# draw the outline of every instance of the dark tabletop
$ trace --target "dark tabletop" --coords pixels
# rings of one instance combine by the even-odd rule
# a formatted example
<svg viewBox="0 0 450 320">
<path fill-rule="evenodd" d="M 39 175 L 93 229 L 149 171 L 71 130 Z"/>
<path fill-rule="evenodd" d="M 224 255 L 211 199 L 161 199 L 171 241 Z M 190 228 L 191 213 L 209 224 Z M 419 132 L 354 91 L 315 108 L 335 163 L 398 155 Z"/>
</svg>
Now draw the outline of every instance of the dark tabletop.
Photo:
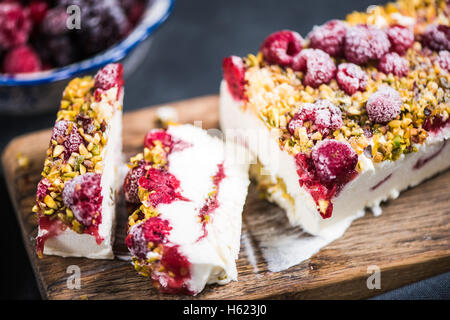
<svg viewBox="0 0 450 320">
<path fill-rule="evenodd" d="M 217 93 L 221 76 L 221 58 L 233 54 L 242 56 L 257 51 L 262 41 L 269 33 L 281 29 L 294 29 L 305 37 L 313 25 L 320 24 L 332 18 L 344 18 L 346 14 L 354 10 L 365 10 L 369 5 L 385 1 L 365 0 L 317 0 L 311 1 L 287 0 L 178 0 L 174 11 L 169 19 L 155 35 L 150 53 L 142 65 L 127 81 L 124 107 L 126 111 L 157 104 L 203 95 Z M 0 234 L 0 298 L 13 299 L 36 299 L 40 297 L 28 258 L 23 245 L 20 232 L 6 188 L 3 176 L 0 176 L 0 199 L 2 219 L 2 230 Z M 52 126 L 55 119 L 55 113 L 25 117 L 0 116 L 0 151 L 15 136 L 28 132 Z M 450 272 L 385 294 L 380 298 L 450 298 Z"/>
</svg>

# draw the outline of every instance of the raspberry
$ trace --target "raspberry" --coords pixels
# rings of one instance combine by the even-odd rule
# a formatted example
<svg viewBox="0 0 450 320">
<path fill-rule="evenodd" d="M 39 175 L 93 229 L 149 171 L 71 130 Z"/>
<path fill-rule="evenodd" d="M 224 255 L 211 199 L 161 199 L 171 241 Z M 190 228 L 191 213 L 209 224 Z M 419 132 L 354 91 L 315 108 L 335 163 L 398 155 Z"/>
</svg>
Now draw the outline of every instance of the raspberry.
<svg viewBox="0 0 450 320">
<path fill-rule="evenodd" d="M 414 41 L 414 34 L 411 30 L 404 26 L 398 25 L 392 25 L 385 31 L 388 37 L 391 44 L 391 50 L 395 51 L 400 55 L 404 55 L 409 48 L 413 45 Z"/>
<path fill-rule="evenodd" d="M 71 5 L 78 5 L 81 9 L 81 28 L 78 32 L 79 40 L 82 44 L 81 47 L 86 55 L 91 55 L 97 53 L 119 41 L 126 35 L 130 28 L 127 18 L 122 8 L 117 0 L 61 0 L 60 5 L 64 7 Z"/>
<path fill-rule="evenodd" d="M 148 243 L 151 242 L 156 246 L 161 243 L 167 243 L 167 236 L 169 235 L 172 228 L 167 220 L 164 220 L 158 217 L 152 217 L 147 220 L 139 224 L 133 226 L 130 230 L 126 239 L 126 244 L 132 254 L 138 258 L 145 259 L 148 251 Z"/>
<path fill-rule="evenodd" d="M 43 33 L 52 36 L 62 35 L 66 34 L 70 31 L 67 27 L 67 23 L 68 15 L 65 8 L 59 7 L 49 10 L 47 13 L 41 27 Z"/>
<path fill-rule="evenodd" d="M 56 141 L 58 144 L 62 144 L 65 148 L 64 155 L 65 160 L 69 159 L 72 153 L 79 152 L 79 148 L 80 144 L 84 142 L 83 138 L 80 134 L 76 125 L 66 120 L 61 120 L 56 122 L 52 132 L 52 136 L 51 139 Z M 71 129 L 69 133 L 68 131 L 70 126 L 71 124 Z"/>
<path fill-rule="evenodd" d="M 449 72 L 450 72 L 450 52 L 445 50 L 446 51 L 442 50 L 444 51 L 440 51 L 438 56 L 437 59 L 438 62 L 441 68 Z"/>
<path fill-rule="evenodd" d="M 83 128 L 84 132 L 90 134 L 96 129 L 92 119 L 88 116 L 80 113 L 76 117 L 76 121 L 79 127 L 82 128 Z"/>
<path fill-rule="evenodd" d="M 297 128 L 304 126 L 305 122 L 311 121 L 313 125 L 309 127 L 309 133 L 316 131 L 320 131 L 323 136 L 326 136 L 332 132 L 342 127 L 342 114 L 340 109 L 327 100 L 318 100 L 313 104 L 307 103 L 303 105 L 302 109 L 294 115 L 288 125 L 288 129 L 293 136 Z"/>
<path fill-rule="evenodd" d="M 123 86 L 124 81 L 123 80 L 123 66 L 119 63 L 115 63 L 113 64 L 108 64 L 102 69 L 98 71 L 95 77 L 95 88 L 103 90 L 107 90 L 115 86 L 119 88 Z"/>
<path fill-rule="evenodd" d="M 159 129 L 154 129 L 149 131 L 148 131 L 144 139 L 144 146 L 150 149 L 154 147 L 155 145 L 154 141 L 160 141 L 164 147 L 171 149 L 173 146 L 174 141 L 173 143 L 172 137 L 171 135 L 167 133 L 167 131 Z"/>
<path fill-rule="evenodd" d="M 43 201 L 45 197 L 48 193 L 48 190 L 51 185 L 51 184 L 47 178 L 42 178 L 38 184 L 36 195 L 36 199 L 39 201 Z"/>
<path fill-rule="evenodd" d="M 320 49 L 332 56 L 341 56 L 344 52 L 344 41 L 347 28 L 345 24 L 339 20 L 332 20 L 319 27 L 315 27 L 311 32 L 308 37 L 311 43 L 311 47 L 316 49 Z"/>
<path fill-rule="evenodd" d="M 145 167 L 145 163 L 143 162 L 129 171 L 126 176 L 124 182 L 123 188 L 126 201 L 130 203 L 139 203 L 140 201 L 138 193 L 139 184 L 138 182 L 141 177 L 145 175 L 146 172 Z"/>
<path fill-rule="evenodd" d="M 101 194 L 102 189 L 100 185 L 101 179 L 101 174 L 93 173 L 87 173 L 83 175 L 80 175 L 65 183 L 62 195 L 64 204 L 73 211 L 75 218 L 85 226 L 90 226 L 92 223 L 94 218 L 100 213 L 102 200 L 103 198 Z"/>
<path fill-rule="evenodd" d="M 36 25 L 37 25 L 41 24 L 45 17 L 47 13 L 48 9 L 48 4 L 46 1 L 40 0 L 34 0 L 30 2 L 29 6 L 30 14 L 31 18 Z"/>
<path fill-rule="evenodd" d="M 334 62 L 328 54 L 323 51 L 319 49 L 305 49 L 298 55 L 294 59 L 292 64 L 292 68 L 299 71 L 304 70 L 306 65 L 306 74 L 304 80 L 304 84 L 316 88 L 322 84 L 326 84 L 330 82 L 334 77 L 336 72 L 336 67 Z"/>
<path fill-rule="evenodd" d="M 6 2 L 4 3 L 0 3 L 0 48 L 8 49 L 12 47 L 24 44 L 27 42 L 32 25 L 28 9 L 22 7 L 20 4 Z"/>
<path fill-rule="evenodd" d="M 185 200 L 177 190 L 180 186 L 180 182 L 176 178 L 175 176 L 165 170 L 161 169 L 150 168 L 147 172 L 145 176 L 143 176 L 138 180 L 139 186 L 150 191 L 149 197 L 149 201 L 152 206 L 156 207 L 158 204 L 163 203 L 167 204 L 177 199 L 181 200 Z"/>
<path fill-rule="evenodd" d="M 120 1 L 120 4 L 125 12 L 127 16 L 129 21 L 132 25 L 136 25 L 142 16 L 143 13 L 145 9 L 146 4 L 142 1 L 138 0 L 123 0 L 125 1 Z"/>
<path fill-rule="evenodd" d="M 364 64 L 371 60 L 379 59 L 390 50 L 390 42 L 385 32 L 375 27 L 367 25 L 357 25 L 348 29 L 345 38 L 345 57 L 351 62 L 358 64 Z"/>
<path fill-rule="evenodd" d="M 41 62 L 35 51 L 30 47 L 26 45 L 22 45 L 11 50 L 7 53 L 4 59 L 3 65 L 3 69 L 5 73 L 11 74 L 24 73 L 29 73 L 39 71 L 43 68 L 42 67 Z"/>
<path fill-rule="evenodd" d="M 393 52 L 385 55 L 380 61 L 378 67 L 379 70 L 387 74 L 391 73 L 396 76 L 402 77 L 407 75 L 409 71 L 409 65 L 407 60 L 395 52 Z"/>
<path fill-rule="evenodd" d="M 358 156 L 351 146 L 348 143 L 329 139 L 324 139 L 313 147 L 311 155 L 317 176 L 322 183 L 328 186 L 346 183 L 354 175 L 356 166 L 358 162 Z"/>
<path fill-rule="evenodd" d="M 369 118 L 372 122 L 379 123 L 385 123 L 394 119 L 397 117 L 401 110 L 402 100 L 398 92 L 394 89 L 390 87 L 386 86 L 382 86 L 374 93 L 370 96 L 366 104 L 366 108 Z"/>
<path fill-rule="evenodd" d="M 423 37 L 423 41 L 424 45 L 432 49 L 437 51 L 444 50 L 450 50 L 450 27 L 445 25 L 430 25 L 425 31 Z"/>
<path fill-rule="evenodd" d="M 291 65 L 293 57 L 297 55 L 302 49 L 304 39 L 296 32 L 288 30 L 283 30 L 273 33 L 266 38 L 262 45 L 260 49 L 266 61 L 270 64 L 277 64 L 284 67 Z"/>
<path fill-rule="evenodd" d="M 223 59 L 222 67 L 223 71 L 224 77 L 228 85 L 228 88 L 232 96 L 237 100 L 244 100 L 245 96 L 245 71 L 244 64 L 241 58 L 236 56 L 231 56 Z"/>
<path fill-rule="evenodd" d="M 352 63 L 343 63 L 338 66 L 338 70 L 336 75 L 336 79 L 338 83 L 340 88 L 348 94 L 351 95 L 358 91 L 365 91 L 367 84 L 368 78 L 366 72 L 357 65 Z"/>
</svg>

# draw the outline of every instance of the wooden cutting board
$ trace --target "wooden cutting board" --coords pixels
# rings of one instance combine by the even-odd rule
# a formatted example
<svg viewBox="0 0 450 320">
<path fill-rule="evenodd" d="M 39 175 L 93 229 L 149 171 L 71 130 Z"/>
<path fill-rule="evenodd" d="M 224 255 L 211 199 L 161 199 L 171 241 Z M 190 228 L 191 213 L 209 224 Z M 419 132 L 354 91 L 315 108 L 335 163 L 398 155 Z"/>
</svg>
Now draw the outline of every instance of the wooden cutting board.
<svg viewBox="0 0 450 320">
<path fill-rule="evenodd" d="M 195 298 L 204 299 L 250 299 L 267 298 L 280 299 L 293 298 L 307 299 L 366 298 L 450 270 L 450 172 L 448 171 L 404 193 L 396 200 L 383 205 L 383 214 L 377 218 L 369 214 L 353 223 L 343 237 L 330 244 L 306 261 L 281 272 L 269 272 L 258 239 L 264 239 L 263 230 L 273 224 L 287 224 L 283 210 L 259 198 L 256 188 L 251 184 L 243 215 L 243 239 L 238 263 L 239 281 L 223 286 L 215 285 L 209 286 Z M 117 259 L 108 261 L 46 256 L 42 259 L 37 258 L 34 251 L 34 238 L 37 231 L 36 218 L 31 210 L 34 203 L 36 185 L 39 179 L 50 134 L 49 129 L 21 136 L 11 141 L 4 151 L 2 161 L 9 191 L 22 231 L 23 237 L 43 299 L 180 299 L 192 297 L 164 295 L 158 293 L 147 279 L 138 275 L 128 261 Z M 149 108 L 124 114 L 124 151 L 127 157 L 141 150 L 144 135 L 148 129 L 154 126 L 157 108 Z M 180 122 L 189 123 L 201 120 L 204 128 L 218 127 L 218 96 L 208 96 L 170 104 L 179 110 Z M 127 255 L 124 243 L 126 214 L 125 206 L 121 202 L 118 207 L 119 219 L 116 233 L 115 252 L 117 256 Z M 67 280 L 71 273 L 66 273 L 69 265 L 78 265 L 81 271 L 81 288 L 77 290 L 67 288 Z M 366 283 L 369 276 L 368 269 L 373 264 L 381 269 L 381 289 L 368 289 Z M 19 167 L 16 157 L 20 153 L 31 160 L 28 168 Z M 294 228 L 288 232 L 302 232 Z"/>
</svg>

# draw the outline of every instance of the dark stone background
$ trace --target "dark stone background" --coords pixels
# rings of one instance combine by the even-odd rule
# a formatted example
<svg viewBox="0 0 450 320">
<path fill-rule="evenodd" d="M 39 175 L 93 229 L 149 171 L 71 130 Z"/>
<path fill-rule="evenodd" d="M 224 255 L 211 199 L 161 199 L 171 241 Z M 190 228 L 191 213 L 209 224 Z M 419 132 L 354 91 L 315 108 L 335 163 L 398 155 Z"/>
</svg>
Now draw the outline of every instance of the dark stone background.
<svg viewBox="0 0 450 320">
<path fill-rule="evenodd" d="M 320 24 L 332 18 L 344 18 L 346 14 L 354 10 L 363 10 L 369 5 L 384 1 L 366 0 L 349 0 L 345 1 L 327 0 L 304 1 L 298 0 L 282 0 L 276 1 L 262 0 L 178 0 L 173 13 L 169 19 L 155 35 L 150 53 L 142 65 L 126 83 L 125 110 L 131 110 L 153 105 L 203 95 L 217 93 L 221 74 L 221 59 L 229 54 L 244 55 L 250 52 L 256 52 L 264 38 L 271 32 L 281 29 L 293 29 L 305 36 L 313 25 Z M 3 177 L 0 177 L 0 197 L 2 221 L 0 236 L 0 299 L 39 299 L 39 294 L 32 271 L 22 241 L 19 228 L 7 192 Z M 24 117 L 0 116 L 0 151 L 15 136 L 28 132 L 52 126 L 56 115 L 52 114 Z M 450 273 L 442 275 L 386 294 L 382 298 L 396 299 L 419 298 L 450 298 Z"/>
</svg>

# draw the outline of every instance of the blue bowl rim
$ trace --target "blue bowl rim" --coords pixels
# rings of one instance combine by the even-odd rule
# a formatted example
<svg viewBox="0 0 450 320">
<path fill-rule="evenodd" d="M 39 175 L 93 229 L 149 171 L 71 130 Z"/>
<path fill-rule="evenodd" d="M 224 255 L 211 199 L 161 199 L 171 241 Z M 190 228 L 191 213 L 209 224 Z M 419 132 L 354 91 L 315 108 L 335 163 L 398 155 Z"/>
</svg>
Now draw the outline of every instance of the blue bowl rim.
<svg viewBox="0 0 450 320">
<path fill-rule="evenodd" d="M 155 5 L 167 5 L 166 9 L 160 13 L 155 22 L 150 24 L 146 23 L 145 18 L 135 28 L 128 36 L 117 44 L 105 51 L 92 57 L 61 68 L 30 74 L 31 75 L 23 74 L 18 76 L 8 75 L 0 75 L 0 86 L 29 86 L 43 84 L 63 80 L 74 77 L 81 74 L 87 73 L 92 70 L 101 68 L 109 63 L 117 62 L 121 60 L 140 43 L 146 39 L 165 22 L 172 12 L 175 4 L 175 0 L 151 0 L 144 16 L 150 12 Z"/>
</svg>

